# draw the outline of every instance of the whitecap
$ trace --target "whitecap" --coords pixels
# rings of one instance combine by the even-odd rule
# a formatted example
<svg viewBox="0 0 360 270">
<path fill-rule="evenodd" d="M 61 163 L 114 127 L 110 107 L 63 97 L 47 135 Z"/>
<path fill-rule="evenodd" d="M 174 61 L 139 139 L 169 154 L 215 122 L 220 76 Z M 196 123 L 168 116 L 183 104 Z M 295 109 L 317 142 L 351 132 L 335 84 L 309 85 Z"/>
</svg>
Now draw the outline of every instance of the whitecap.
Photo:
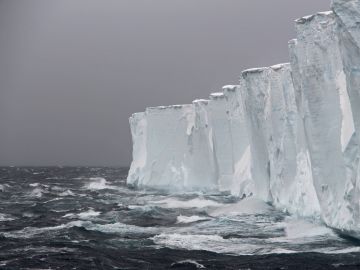
<svg viewBox="0 0 360 270">
<path fill-rule="evenodd" d="M 200 221 L 209 220 L 209 218 L 207 217 L 202 217 L 194 215 L 192 216 L 185 216 L 181 215 L 177 217 L 177 222 L 175 223 L 191 223 Z"/>
<path fill-rule="evenodd" d="M 243 255 L 258 255 L 280 253 L 292 253 L 295 252 L 289 249 L 280 248 L 269 245 L 258 239 L 249 239 L 233 238 L 225 239 L 218 235 L 183 234 L 173 233 L 172 234 L 162 233 L 151 238 L 154 242 L 156 244 L 161 247 L 165 247 L 177 249 L 194 250 L 203 250 L 217 253 Z"/>
<path fill-rule="evenodd" d="M 340 248 L 328 247 L 330 248 L 327 248 L 317 249 L 313 251 L 316 252 L 327 254 L 340 254 L 355 253 L 359 253 L 360 251 L 360 247 L 346 247 Z"/>
<path fill-rule="evenodd" d="M 30 184 L 29 185 L 29 186 L 34 187 L 36 187 L 40 185 L 39 183 L 32 183 Z"/>
<path fill-rule="evenodd" d="M 308 221 L 304 219 L 300 219 L 289 217 L 283 222 L 278 224 L 277 226 L 284 229 L 285 236 L 281 237 L 271 238 L 268 240 L 271 242 L 286 242 L 296 244 L 313 243 L 319 241 L 324 241 L 324 238 L 329 239 L 339 239 L 337 235 L 329 228 L 322 224 L 317 221 Z"/>
<path fill-rule="evenodd" d="M 52 231 L 56 231 L 72 227 L 81 227 L 83 223 L 80 221 L 73 221 L 68 223 L 50 227 L 40 227 L 42 228 L 34 227 L 26 227 L 20 230 L 0 233 L 0 235 L 1 235 L 8 238 L 14 238 L 27 239 L 40 234 L 47 233 Z"/>
<path fill-rule="evenodd" d="M 16 219 L 14 218 L 9 215 L 0 213 L 0 222 L 7 221 L 11 221 Z"/>
<path fill-rule="evenodd" d="M 75 195 L 72 191 L 68 189 L 69 190 L 62 191 L 64 192 L 59 193 L 59 196 L 63 197 L 68 196 L 75 196 Z"/>
<path fill-rule="evenodd" d="M 89 210 L 85 212 L 82 212 L 76 215 L 81 219 L 87 219 L 93 217 L 99 216 L 102 213 L 98 211 L 95 211 L 92 209 Z"/>
<path fill-rule="evenodd" d="M 6 190 L 9 186 L 10 185 L 4 184 L 0 184 L 0 192 L 2 192 L 6 191 Z"/>
<path fill-rule="evenodd" d="M 85 185 L 86 188 L 92 190 L 112 189 L 116 189 L 116 187 L 109 185 L 105 178 L 99 177 L 95 177 L 93 178 L 89 178 L 89 179 L 91 182 Z"/>
<path fill-rule="evenodd" d="M 216 246 L 220 248 L 226 241 L 224 238 L 218 235 L 205 235 L 185 234 L 181 234 L 175 233 L 171 234 L 163 233 L 152 237 L 152 239 L 156 244 L 172 248 L 178 248 L 192 250 L 203 250 L 214 251 Z"/>
<path fill-rule="evenodd" d="M 93 209 L 89 209 L 88 211 L 77 213 L 79 214 L 71 213 L 65 214 L 65 215 L 61 217 L 66 218 L 78 218 L 82 220 L 91 219 L 91 218 L 99 216 L 102 213 L 98 211 L 94 211 Z"/>
<path fill-rule="evenodd" d="M 171 264 L 171 268 L 174 268 L 178 266 L 182 266 L 186 267 L 188 265 L 192 265 L 196 267 L 198 269 L 203 269 L 207 268 L 203 265 L 199 263 L 194 260 L 187 259 L 187 260 L 178 261 L 178 262 Z"/>
<path fill-rule="evenodd" d="M 146 234 L 153 235 L 159 233 L 161 230 L 161 228 L 149 227 L 138 227 L 140 226 L 126 224 L 119 222 L 108 224 L 96 224 L 89 222 L 86 223 L 82 225 L 88 230 L 99 231 L 105 233 L 114 233 L 121 236 L 137 235 L 142 234 Z"/>
<path fill-rule="evenodd" d="M 204 208 L 209 207 L 220 206 L 221 204 L 212 200 L 205 199 L 201 198 L 196 198 L 188 200 L 181 200 L 174 198 L 169 198 L 162 200 L 149 202 L 161 207 L 166 208 L 181 208 L 185 209 L 196 208 Z"/>
<path fill-rule="evenodd" d="M 208 210 L 208 214 L 215 217 L 220 216 L 227 215 L 225 216 L 240 215 L 245 215 L 264 214 L 272 210 L 272 207 L 263 201 L 258 199 L 252 198 L 251 197 L 242 200 L 236 203 L 230 204 L 222 205 L 216 208 L 212 208 Z"/>
<path fill-rule="evenodd" d="M 36 188 L 32 190 L 29 195 L 31 197 L 41 198 L 43 194 L 43 190 L 40 188 Z"/>
<path fill-rule="evenodd" d="M 322 224 L 318 224 L 304 220 L 290 219 L 286 225 L 285 230 L 286 234 L 286 238 L 291 239 L 309 237 L 313 238 L 317 236 L 333 235 L 334 236 L 335 235 L 333 231 L 329 228 Z"/>
</svg>

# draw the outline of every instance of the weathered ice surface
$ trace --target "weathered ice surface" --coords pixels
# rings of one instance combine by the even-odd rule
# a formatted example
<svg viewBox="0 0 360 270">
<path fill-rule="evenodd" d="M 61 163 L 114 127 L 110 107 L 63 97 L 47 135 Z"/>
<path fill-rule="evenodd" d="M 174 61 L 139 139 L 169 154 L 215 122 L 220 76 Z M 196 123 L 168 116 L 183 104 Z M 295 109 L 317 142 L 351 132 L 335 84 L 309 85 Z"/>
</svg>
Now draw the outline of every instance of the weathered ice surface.
<svg viewBox="0 0 360 270">
<path fill-rule="evenodd" d="M 189 190 L 205 190 L 232 191 L 238 195 L 249 195 L 249 164 L 248 159 L 242 157 L 248 155 L 249 147 L 242 108 L 238 100 L 237 90 L 239 86 L 225 86 L 222 92 L 210 94 L 210 100 L 196 100 L 190 105 L 178 105 L 149 108 L 143 113 L 136 113 L 130 118 L 130 122 L 133 139 L 133 159 L 128 178 L 128 183 L 135 186 L 154 187 L 176 191 L 180 189 Z M 245 178 L 239 176 L 247 176 L 244 181 L 238 181 Z"/>
<path fill-rule="evenodd" d="M 290 64 L 280 64 L 272 67 L 246 70 L 242 74 L 243 81 L 241 85 L 242 95 L 246 111 L 251 153 L 251 173 L 254 184 L 254 195 L 264 200 L 272 202 L 277 206 L 292 213 L 303 215 L 313 215 L 319 212 L 319 206 L 313 185 L 311 167 L 301 119 L 297 109 L 290 68 Z"/>
<path fill-rule="evenodd" d="M 347 175 L 346 152 L 350 140 L 354 132 L 353 122 L 340 53 L 338 44 L 336 16 L 331 12 L 324 12 L 296 20 L 297 40 L 291 47 L 293 58 L 293 76 L 300 79 L 294 85 L 302 95 L 302 110 L 304 114 L 304 124 L 309 147 L 314 183 L 320 203 L 322 217 L 329 226 L 350 230 L 353 221 L 351 206 L 345 198 L 347 191 Z"/>
<path fill-rule="evenodd" d="M 360 98 L 360 0 L 332 0 L 332 11 L 322 12 L 296 20 L 296 39 L 289 41 L 290 64 L 282 64 L 269 67 L 249 69 L 242 72 L 238 86 L 225 86 L 222 92 L 211 94 L 209 100 L 195 100 L 193 104 L 151 108 L 142 113 L 134 114 L 130 119 L 133 141 L 133 159 L 128 178 L 128 183 L 136 186 L 162 188 L 170 191 L 189 190 L 228 192 L 241 198 L 251 196 L 270 203 L 281 209 L 300 216 L 320 217 L 327 225 L 343 232 L 360 238 Z"/>
<path fill-rule="evenodd" d="M 249 172 L 248 164 L 243 164 L 242 159 L 246 152 L 249 146 L 248 137 L 246 129 L 243 109 L 238 97 L 238 86 L 230 85 L 223 87 L 223 91 L 218 93 L 211 93 L 208 108 L 208 116 L 213 138 L 214 151 L 218 172 L 218 185 L 219 191 L 230 191 L 238 195 L 246 195 L 250 193 L 249 186 L 249 176 L 247 175 Z M 241 179 L 240 183 L 238 179 Z"/>
<path fill-rule="evenodd" d="M 337 24 L 337 31 L 341 56 L 343 65 L 343 70 L 345 74 L 342 84 L 346 85 L 351 104 L 350 108 L 354 119 L 355 130 L 355 134 L 352 138 L 346 150 L 346 155 L 347 173 L 348 179 L 346 189 L 346 198 L 351 207 L 350 208 L 352 215 L 352 222 L 353 226 L 349 228 L 354 235 L 360 237 L 360 211 L 359 207 L 360 197 L 360 181 L 359 177 L 360 173 L 359 154 L 358 146 L 360 145 L 360 62 L 360 1 L 350 0 L 346 1 L 332 0 L 332 8 L 335 12 Z"/>
<path fill-rule="evenodd" d="M 226 102 L 226 110 L 227 118 L 229 122 L 232 145 L 231 149 L 232 161 L 232 177 L 230 189 L 231 193 L 234 195 L 242 197 L 251 195 L 253 191 L 253 183 L 251 179 L 250 162 L 250 148 L 244 108 L 240 96 L 240 86 L 231 85 L 223 86 L 223 92 Z"/>
<path fill-rule="evenodd" d="M 269 100 L 270 96 L 270 92 L 269 69 L 265 68 L 259 68 L 255 69 L 250 69 L 242 72 L 241 93 L 241 97 L 243 101 L 246 114 L 247 129 L 249 134 L 251 157 L 251 172 L 254 185 L 254 195 L 266 201 L 271 201 L 270 184 L 270 167 L 268 146 L 267 142 L 269 141 L 270 131 L 269 132 L 270 125 L 269 118 L 270 104 Z"/>
<path fill-rule="evenodd" d="M 129 174 L 128 183 L 133 185 L 154 187 L 171 190 L 188 189 L 202 189 L 207 190 L 216 188 L 217 170 L 214 161 L 213 153 L 212 136 L 207 127 L 207 117 L 204 107 L 206 107 L 208 102 L 200 100 L 190 105 L 178 105 L 163 107 L 148 108 L 145 113 L 134 114 L 130 119 L 132 134 L 134 143 L 133 152 L 134 159 Z"/>
<path fill-rule="evenodd" d="M 291 213 L 302 215 L 315 215 L 319 213 L 319 205 L 313 184 L 310 160 L 307 145 L 305 141 L 304 130 L 302 121 L 297 109 L 294 89 L 291 76 L 290 64 L 284 64 L 273 66 L 269 69 L 270 73 L 270 96 L 271 110 L 270 115 L 271 119 L 270 126 L 269 150 L 270 172 L 270 188 L 272 195 L 274 204 L 280 208 L 286 209 Z"/>
<path fill-rule="evenodd" d="M 218 182 L 219 184 L 219 190 L 229 190 L 232 182 L 233 166 L 232 143 L 231 132 L 226 99 L 224 93 L 220 92 L 218 93 L 212 93 L 210 96 L 210 101 L 208 107 L 208 116 L 210 120 L 210 124 L 213 134 L 214 151 L 216 158 L 217 165 L 219 176 Z"/>
</svg>

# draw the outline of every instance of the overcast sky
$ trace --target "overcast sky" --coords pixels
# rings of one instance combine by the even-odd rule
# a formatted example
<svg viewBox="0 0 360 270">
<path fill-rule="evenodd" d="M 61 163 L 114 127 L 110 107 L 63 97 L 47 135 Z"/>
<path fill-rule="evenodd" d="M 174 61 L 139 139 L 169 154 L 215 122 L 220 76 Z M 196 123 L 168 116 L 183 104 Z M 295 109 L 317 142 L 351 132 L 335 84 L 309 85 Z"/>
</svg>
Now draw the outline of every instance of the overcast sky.
<svg viewBox="0 0 360 270">
<path fill-rule="evenodd" d="M 295 36 L 293 20 L 302 16 L 329 9 L 330 0 L 142 0 L 0 0 L 0 165 L 99 165 L 126 166 L 130 165 L 132 144 L 127 118 L 134 112 L 141 111 L 148 106 L 188 103 L 197 98 L 206 98 L 210 92 L 218 91 L 224 84 L 236 84 L 242 69 L 288 62 L 287 42 Z"/>
</svg>

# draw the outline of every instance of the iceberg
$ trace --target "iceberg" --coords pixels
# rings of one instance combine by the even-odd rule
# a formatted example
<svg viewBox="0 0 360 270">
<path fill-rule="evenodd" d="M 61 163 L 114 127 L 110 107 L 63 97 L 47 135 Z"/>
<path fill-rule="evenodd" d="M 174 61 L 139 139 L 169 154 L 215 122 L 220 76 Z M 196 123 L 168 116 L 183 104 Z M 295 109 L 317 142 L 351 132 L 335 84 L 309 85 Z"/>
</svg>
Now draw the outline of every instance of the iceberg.
<svg viewBox="0 0 360 270">
<path fill-rule="evenodd" d="M 197 99 L 190 104 L 147 108 L 144 112 L 132 114 L 130 121 L 133 144 L 133 159 L 127 180 L 127 184 L 142 188 L 155 188 L 174 192 L 199 191 L 231 194 L 240 198 L 248 197 L 265 202 L 296 216 L 321 218 L 328 226 L 345 234 L 360 238 L 360 71 L 360 0 L 332 0 L 331 10 L 300 18 L 295 21 L 296 38 L 289 42 L 289 62 L 268 67 L 247 69 L 241 73 L 239 84 L 224 86 L 220 92 L 210 94 L 209 99 Z"/>
<path fill-rule="evenodd" d="M 193 104 L 185 105 L 164 106 L 152 108 L 148 108 L 144 113 L 134 113 L 130 119 L 130 122 L 133 140 L 133 161 L 129 172 L 128 183 L 132 185 L 143 187 L 153 187 L 161 189 L 176 190 L 193 190 L 198 189 L 211 190 L 217 188 L 216 178 L 218 174 L 218 171 L 213 154 L 213 145 L 212 134 L 209 130 L 206 109 L 208 105 L 208 101 L 204 100 L 195 100 Z"/>
</svg>

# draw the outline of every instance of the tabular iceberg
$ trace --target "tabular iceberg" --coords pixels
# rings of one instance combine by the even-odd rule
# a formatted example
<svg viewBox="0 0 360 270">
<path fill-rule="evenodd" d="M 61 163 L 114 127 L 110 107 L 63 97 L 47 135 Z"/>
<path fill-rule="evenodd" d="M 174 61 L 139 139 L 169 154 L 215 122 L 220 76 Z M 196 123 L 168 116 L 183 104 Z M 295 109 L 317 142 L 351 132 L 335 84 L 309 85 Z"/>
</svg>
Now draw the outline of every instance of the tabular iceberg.
<svg viewBox="0 0 360 270">
<path fill-rule="evenodd" d="M 221 92 L 211 94 L 209 99 L 194 100 L 192 104 L 148 108 L 145 112 L 133 114 L 130 119 L 133 142 L 133 159 L 127 180 L 129 185 L 179 191 L 227 192 L 240 197 L 255 197 L 296 215 L 321 217 L 327 225 L 344 233 L 360 238 L 360 165 L 359 161 L 360 129 L 360 0 L 332 0 L 332 11 L 322 12 L 295 20 L 297 37 L 289 42 L 290 62 L 269 67 L 249 69 L 241 73 L 239 84 L 224 86 Z"/>
</svg>

